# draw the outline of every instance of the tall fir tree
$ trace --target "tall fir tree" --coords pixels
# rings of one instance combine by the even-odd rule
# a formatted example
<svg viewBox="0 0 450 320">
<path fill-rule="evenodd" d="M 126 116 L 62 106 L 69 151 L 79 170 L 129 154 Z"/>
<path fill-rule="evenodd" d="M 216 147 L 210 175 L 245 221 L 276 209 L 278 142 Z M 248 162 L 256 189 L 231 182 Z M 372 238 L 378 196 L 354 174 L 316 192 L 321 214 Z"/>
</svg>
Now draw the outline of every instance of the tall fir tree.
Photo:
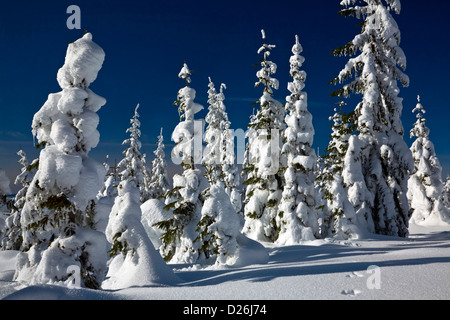
<svg viewBox="0 0 450 320">
<path fill-rule="evenodd" d="M 154 224 L 163 231 L 162 244 L 160 251 L 166 261 L 182 263 L 193 263 L 199 259 L 198 243 L 194 243 L 198 236 L 197 227 L 201 217 L 201 208 L 202 204 L 200 187 L 202 179 L 201 171 L 194 164 L 201 162 L 202 148 L 203 121 L 194 120 L 194 115 L 204 108 L 200 105 L 194 102 L 196 91 L 189 86 L 191 72 L 185 62 L 178 76 L 186 81 L 186 86 L 178 91 L 177 100 L 173 103 L 178 106 L 180 121 L 172 133 L 172 140 L 176 143 L 172 153 L 172 159 L 180 158 L 183 171 L 182 175 L 176 174 L 173 178 L 173 188 L 165 193 L 166 204 L 165 209 L 170 211 L 173 215 L 168 219 Z"/>
<path fill-rule="evenodd" d="M 33 133 L 42 148 L 40 152 L 38 169 L 28 189 L 21 217 L 23 241 L 22 252 L 18 256 L 15 280 L 30 283 L 52 283 L 70 281 L 67 268 L 75 265 L 80 268 L 81 284 L 89 288 L 98 289 L 105 275 L 107 255 L 107 242 L 104 234 L 96 229 L 95 207 L 96 195 L 102 187 L 106 168 L 87 156 L 90 150 L 98 145 L 99 139 L 97 128 L 99 117 L 96 113 L 107 101 L 91 91 L 88 86 L 95 80 L 104 60 L 104 50 L 92 41 L 92 34 L 86 33 L 83 37 L 69 44 L 64 64 L 58 71 L 57 79 L 62 91 L 50 95 L 44 105 L 34 116 L 32 126 Z"/>
<path fill-rule="evenodd" d="M 196 240 L 200 244 L 199 253 L 208 259 L 215 259 L 217 264 L 225 264 L 230 263 L 230 259 L 235 260 L 237 253 L 237 236 L 240 232 L 240 219 L 231 201 L 232 192 L 236 190 L 236 173 L 234 163 L 234 144 L 228 140 L 234 138 L 229 129 L 230 123 L 225 108 L 223 90 L 226 86 L 221 84 L 219 94 L 215 89 L 214 83 L 209 79 L 208 101 L 209 105 L 209 111 L 205 119 L 208 125 L 204 135 L 206 145 L 202 162 L 205 169 L 205 174 L 210 186 L 205 192 L 205 201 L 202 210 L 202 215 L 197 228 L 199 234 Z M 229 194 L 224 190 L 230 190 Z M 232 150 L 228 150 L 231 146 Z"/>
<path fill-rule="evenodd" d="M 165 154 L 164 150 L 165 148 L 163 134 L 163 129 L 161 128 L 160 134 L 158 137 L 158 141 L 157 148 L 154 152 L 155 157 L 152 163 L 151 177 L 149 182 L 149 186 L 150 198 L 154 199 L 158 198 L 164 194 L 168 191 L 170 186 L 169 183 L 167 169 L 167 164 L 165 158 Z"/>
<path fill-rule="evenodd" d="M 149 193 L 148 186 L 145 180 L 145 176 L 148 176 L 147 170 L 148 170 L 143 160 L 143 156 L 141 152 L 142 145 L 140 141 L 140 137 L 141 135 L 138 109 L 140 105 L 138 103 L 133 116 L 130 120 L 131 125 L 126 132 L 130 134 L 129 138 L 123 141 L 122 145 L 130 145 L 123 152 L 124 157 L 118 164 L 119 171 L 123 174 L 135 176 L 136 181 L 136 185 L 140 192 L 140 201 L 142 203 L 149 199 Z"/>
<path fill-rule="evenodd" d="M 339 13 L 344 16 L 353 16 L 363 20 L 361 33 L 346 45 L 333 51 L 336 56 L 349 55 L 353 56 L 332 83 L 342 83 L 351 78 L 355 78 L 333 94 L 333 96 L 348 97 L 353 93 L 362 95 L 362 100 L 357 104 L 353 114 L 357 133 L 349 138 L 349 147 L 344 160 L 343 176 L 344 182 L 348 187 L 348 198 L 355 207 L 358 223 L 370 232 L 403 237 L 408 235 L 409 206 L 406 196 L 409 173 L 413 168 L 412 156 L 403 138 L 404 132 L 401 117 L 403 106 L 399 93 L 398 80 L 405 86 L 409 85 L 409 78 L 400 70 L 406 68 L 406 57 L 400 46 L 400 32 L 391 12 L 400 13 L 401 6 L 399 0 L 342 0 L 341 5 L 345 8 Z"/>
<path fill-rule="evenodd" d="M 320 173 L 317 173 L 316 184 L 323 198 L 321 208 L 322 212 L 321 235 L 324 238 L 334 238 L 345 239 L 357 237 L 359 232 L 356 224 L 356 218 L 353 206 L 348 200 L 347 187 L 343 182 L 342 173 L 343 172 L 344 158 L 349 146 L 349 138 L 352 132 L 353 125 L 347 121 L 351 120 L 351 115 L 344 114 L 342 108 L 344 103 L 340 102 L 340 111 L 335 110 L 334 115 L 328 119 L 333 121 L 331 138 L 324 155 L 319 159 L 322 163 Z"/>
<path fill-rule="evenodd" d="M 291 94 L 286 97 L 286 113 L 285 121 L 287 125 L 283 138 L 284 143 L 281 152 L 284 162 L 282 167 L 285 167 L 283 192 L 279 207 L 278 224 L 280 230 L 277 243 L 284 245 L 298 243 L 303 240 L 310 240 L 319 237 L 319 231 L 318 218 L 316 210 L 316 192 L 314 187 L 316 158 L 315 152 L 312 148 L 314 133 L 314 128 L 312 122 L 312 116 L 307 107 L 307 93 L 302 91 L 305 86 L 306 72 L 300 69 L 305 59 L 300 55 L 303 50 L 297 35 L 292 50 L 293 54 L 290 58 L 290 74 L 293 79 L 288 85 L 288 89 Z"/>
<path fill-rule="evenodd" d="M 413 156 L 415 167 L 408 181 L 408 192 L 407 194 L 410 206 L 411 220 L 418 224 L 425 224 L 445 222 L 450 223 L 450 212 L 446 207 L 443 201 L 443 193 L 442 168 L 435 152 L 434 145 L 429 137 L 430 131 L 426 124 L 426 120 L 424 116 L 426 112 L 420 101 L 420 95 L 417 104 L 413 111 L 417 113 L 417 119 L 412 130 L 410 132 L 411 137 L 417 137 L 410 148 Z"/>
<path fill-rule="evenodd" d="M 141 222 L 141 201 L 142 197 L 141 186 L 143 177 L 138 159 L 138 137 L 137 108 L 132 122 L 133 126 L 126 131 L 131 133 L 131 138 L 124 141 L 131 146 L 124 152 L 125 156 L 119 165 L 123 169 L 119 173 L 120 181 L 118 188 L 118 193 L 111 211 L 105 233 L 108 241 L 111 245 L 109 252 L 111 260 L 108 273 L 108 279 L 104 281 L 103 288 L 110 289 L 119 289 L 134 286 L 141 286 L 157 284 L 171 284 L 176 281 L 172 271 L 165 264 L 160 254 L 156 251 Z"/>
<path fill-rule="evenodd" d="M 245 169 L 247 180 L 243 182 L 246 186 L 244 214 L 245 222 L 243 231 L 251 238 L 263 241 L 275 242 L 278 237 L 279 229 L 277 222 L 278 207 L 282 194 L 282 186 L 283 182 L 280 152 L 282 134 L 285 127 L 284 122 L 285 111 L 281 103 L 273 98 L 274 90 L 278 89 L 279 81 L 271 76 L 276 73 L 277 65 L 269 59 L 271 51 L 275 46 L 266 43 L 266 36 L 264 30 L 262 30 L 263 45 L 259 48 L 258 53 L 262 55 L 260 62 L 261 69 L 256 74 L 258 80 L 255 84 L 256 87 L 263 87 L 262 95 L 257 103 L 260 107 L 248 126 L 250 131 L 254 131 L 251 135 L 252 143 L 248 145 L 247 154 L 248 158 Z"/>
</svg>

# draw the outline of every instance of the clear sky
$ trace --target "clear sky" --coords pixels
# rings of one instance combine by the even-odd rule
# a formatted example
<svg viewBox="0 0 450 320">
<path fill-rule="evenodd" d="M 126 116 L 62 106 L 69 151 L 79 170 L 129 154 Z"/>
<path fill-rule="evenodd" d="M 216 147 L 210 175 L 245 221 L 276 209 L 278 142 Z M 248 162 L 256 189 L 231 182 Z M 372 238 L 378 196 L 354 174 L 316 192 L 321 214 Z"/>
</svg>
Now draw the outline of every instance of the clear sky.
<svg viewBox="0 0 450 320">
<path fill-rule="evenodd" d="M 308 73 L 305 90 L 308 94 L 308 107 L 314 118 L 315 134 L 314 147 L 323 151 L 329 141 L 330 127 L 328 117 L 332 115 L 336 99 L 329 96 L 336 88 L 327 84 L 344 66 L 348 58 L 338 58 L 331 55 L 331 50 L 348 42 L 360 31 L 359 20 L 338 16 L 340 0 L 259 0 L 189 1 L 117 0 L 33 1 L 29 0 L 13 1 L 0 0 L 0 168 L 6 169 L 12 181 L 20 170 L 16 153 L 21 147 L 28 153 L 30 159 L 39 156 L 32 146 L 31 123 L 33 116 L 45 102 L 48 94 L 61 90 L 56 81 L 57 71 L 63 64 L 68 43 L 81 37 L 85 28 L 92 33 L 94 41 L 105 50 L 106 59 L 97 79 L 90 87 L 94 92 L 106 98 L 108 103 L 99 111 L 101 141 L 98 147 L 91 151 L 91 156 L 102 162 L 108 153 L 112 159 L 121 157 L 123 141 L 136 104 L 140 103 L 141 127 L 144 152 L 151 156 L 161 127 L 163 126 L 167 155 L 173 147 L 170 136 L 179 119 L 176 107 L 172 105 L 178 90 L 186 84 L 177 76 L 185 59 L 194 72 L 191 85 L 197 92 L 197 101 L 206 109 L 195 116 L 203 119 L 207 112 L 207 85 L 209 75 L 218 88 L 223 81 L 227 86 L 225 102 L 232 128 L 245 130 L 254 105 L 250 104 L 259 98 L 262 89 L 254 88 L 259 59 L 257 51 L 261 44 L 261 28 L 265 29 L 268 43 L 276 45 L 270 58 L 279 66 L 275 76 L 280 82 L 280 88 L 274 96 L 283 102 L 288 92 L 290 51 L 297 33 L 304 50 L 305 63 L 302 68 Z M 450 71 L 450 38 L 448 34 L 450 23 L 450 1 L 438 0 L 402 0 L 402 11 L 400 15 L 394 15 L 402 33 L 402 46 L 408 61 L 406 72 L 410 77 L 411 85 L 407 88 L 401 88 L 400 96 L 404 98 L 403 122 L 406 142 L 411 145 L 409 132 L 416 118 L 410 111 L 415 107 L 417 94 L 421 95 L 432 140 L 444 170 L 444 179 L 450 172 L 450 103 L 447 97 Z M 81 30 L 69 30 L 65 24 L 70 15 L 66 13 L 67 6 L 77 4 L 81 10 Z"/>
</svg>

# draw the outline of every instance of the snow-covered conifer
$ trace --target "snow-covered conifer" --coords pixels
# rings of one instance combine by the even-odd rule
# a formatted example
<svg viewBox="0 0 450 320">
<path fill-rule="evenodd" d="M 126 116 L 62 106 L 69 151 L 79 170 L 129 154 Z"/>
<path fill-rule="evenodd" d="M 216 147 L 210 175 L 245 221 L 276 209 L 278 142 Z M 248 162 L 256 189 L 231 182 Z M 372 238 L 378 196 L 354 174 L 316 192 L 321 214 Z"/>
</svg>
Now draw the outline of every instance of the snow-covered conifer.
<svg viewBox="0 0 450 320">
<path fill-rule="evenodd" d="M 157 148 L 154 152 L 155 158 L 152 163 L 151 177 L 149 183 L 149 192 L 150 198 L 154 199 L 159 197 L 164 194 L 168 191 L 170 186 L 169 183 L 167 169 L 167 164 L 165 158 L 165 154 L 164 150 L 165 146 L 163 142 L 164 138 L 162 133 L 163 129 L 161 128 L 160 134 L 158 137 L 158 143 Z"/>
<path fill-rule="evenodd" d="M 213 83 L 209 77 L 209 85 L 208 95 L 209 111 L 205 119 L 208 124 L 204 136 L 206 145 L 202 162 L 206 172 L 206 176 L 210 184 L 221 183 L 229 196 L 236 211 L 240 213 L 242 205 L 240 193 L 238 189 L 239 181 L 239 177 L 235 163 L 234 142 L 234 136 L 233 132 L 230 128 L 230 124 L 224 103 L 225 97 L 223 90 L 227 87 L 222 83 L 218 94 Z"/>
<path fill-rule="evenodd" d="M 208 101 L 209 105 L 209 111 L 205 119 L 208 124 L 204 137 L 206 144 L 203 160 L 203 164 L 210 187 L 205 193 L 205 202 L 202 209 L 202 216 L 197 229 L 199 235 L 196 241 L 200 243 L 199 252 L 206 258 L 215 257 L 218 264 L 227 264 L 229 259 L 236 259 L 237 247 L 236 237 L 240 232 L 240 219 L 231 201 L 230 196 L 235 196 L 236 186 L 236 172 L 234 164 L 234 143 L 229 141 L 233 136 L 229 127 L 230 123 L 225 109 L 223 89 L 225 85 L 221 85 L 220 93 L 216 92 L 213 82 L 209 79 Z M 229 194 L 226 193 L 225 188 L 229 189 Z M 226 149 L 232 147 L 231 151 Z"/>
<path fill-rule="evenodd" d="M 286 107 L 287 113 L 285 119 L 287 127 L 284 133 L 284 143 L 281 151 L 285 166 L 284 177 L 285 182 L 279 208 L 278 220 L 279 232 L 277 243 L 282 245 L 298 243 L 302 240 L 311 240 L 319 236 L 319 228 L 316 207 L 316 200 L 314 183 L 315 175 L 316 157 L 315 152 L 312 148 L 314 133 L 311 114 L 307 108 L 307 93 L 301 90 L 305 87 L 306 72 L 300 69 L 305 59 L 300 55 L 303 50 L 297 35 L 292 50 L 293 54 L 290 59 L 290 74 L 294 81 L 288 83 L 288 89 L 291 94 L 286 97 Z"/>
<path fill-rule="evenodd" d="M 260 107 L 248 126 L 250 131 L 255 131 L 252 138 L 252 143 L 249 147 L 247 154 L 249 158 L 246 165 L 245 172 L 247 179 L 244 183 L 246 186 L 244 214 L 245 218 L 244 232 L 250 237 L 257 240 L 274 242 L 278 238 L 279 228 L 276 222 L 279 202 L 282 196 L 282 169 L 280 163 L 280 151 L 285 112 L 282 104 L 273 98 L 273 90 L 279 88 L 279 81 L 271 76 L 276 73 L 277 65 L 268 59 L 272 50 L 275 46 L 266 43 L 266 37 L 263 29 L 262 36 L 264 43 L 258 50 L 258 54 L 263 54 L 260 62 L 261 68 L 256 75 L 258 79 L 254 86 L 263 86 L 263 92 L 258 102 Z"/>
<path fill-rule="evenodd" d="M 413 168 L 412 155 L 403 138 L 404 132 L 401 120 L 402 100 L 399 96 L 398 80 L 406 87 L 409 83 L 409 78 L 402 71 L 406 66 L 406 57 L 400 46 L 400 30 L 390 12 L 400 13 L 400 0 L 342 0 L 341 5 L 345 7 L 340 13 L 344 16 L 353 16 L 364 20 L 362 24 L 362 32 L 346 45 L 333 51 L 336 56 L 346 55 L 357 56 L 350 59 L 333 83 L 342 83 L 351 78 L 355 78 L 333 94 L 335 96 L 348 97 L 353 93 L 362 95 L 362 99 L 355 108 L 353 113 L 357 134 L 350 137 L 349 145 L 344 162 L 343 175 L 344 182 L 348 187 L 348 198 L 355 207 L 358 223 L 370 232 L 404 237 L 408 235 L 409 206 L 406 196 L 409 173 Z"/>
<path fill-rule="evenodd" d="M 148 188 L 143 177 L 146 175 L 146 171 L 148 170 L 143 161 L 143 157 L 140 151 L 142 145 L 139 139 L 141 135 L 139 116 L 138 112 L 139 104 L 135 107 L 135 112 L 132 119 L 130 119 L 131 127 L 127 129 L 126 133 L 130 133 L 130 137 L 123 141 L 122 145 L 129 145 L 129 147 L 123 151 L 124 158 L 118 163 L 118 167 L 122 174 L 135 177 L 137 187 L 140 191 L 140 198 L 142 203 L 149 198 L 148 193 Z"/>
<path fill-rule="evenodd" d="M 194 115 L 204 108 L 200 105 L 194 102 L 196 91 L 189 86 L 191 72 L 185 62 L 179 74 L 179 78 L 186 80 L 186 86 L 178 91 L 177 100 L 173 103 L 178 106 L 180 121 L 172 133 L 172 140 L 176 143 L 172 153 L 172 159 L 180 157 L 183 173 L 174 175 L 173 180 L 173 188 L 165 194 L 166 210 L 170 210 L 173 215 L 168 219 L 154 224 L 163 231 L 162 244 L 160 251 L 166 261 L 192 263 L 198 260 L 198 252 L 195 240 L 198 236 L 196 229 L 201 216 L 200 186 L 202 179 L 201 171 L 194 165 L 201 160 L 202 152 L 203 121 L 194 120 Z"/>
<path fill-rule="evenodd" d="M 224 97 L 222 91 L 225 86 L 223 83 L 221 86 L 221 94 L 217 93 L 213 82 L 209 79 L 208 101 L 209 107 L 209 111 L 205 118 L 207 125 L 204 135 L 205 147 L 203 154 L 202 164 L 205 169 L 205 174 L 210 184 L 224 184 L 222 166 L 222 157 L 223 135 L 225 124 L 228 119 L 223 102 Z"/>
<path fill-rule="evenodd" d="M 25 204 L 27 191 L 36 172 L 38 164 L 38 159 L 35 159 L 30 165 L 29 163 L 26 154 L 23 150 L 20 150 L 16 153 L 21 157 L 18 162 L 22 165 L 21 173 L 16 177 L 15 184 L 20 184 L 22 187 L 17 193 L 14 200 L 14 206 L 10 216 L 6 220 L 6 227 L 5 234 L 0 244 L 1 248 L 4 250 L 20 250 L 22 243 L 22 230 L 20 220 L 21 212 Z"/>
<path fill-rule="evenodd" d="M 142 213 L 141 208 L 141 194 L 139 187 L 142 178 L 140 170 L 130 170 L 130 165 L 125 165 L 123 171 L 119 173 L 120 181 L 118 188 L 118 193 L 111 211 L 106 231 L 107 240 L 111 243 L 110 256 L 113 258 L 109 265 L 108 278 L 101 286 L 106 289 L 118 289 L 133 286 L 141 286 L 159 284 L 173 284 L 175 277 L 172 271 L 166 266 L 160 254 L 156 251 L 143 226 L 141 220 Z"/>
<path fill-rule="evenodd" d="M 448 177 L 447 178 L 443 188 L 443 202 L 447 209 L 450 210 L 450 176 Z"/>
<path fill-rule="evenodd" d="M 323 197 L 322 208 L 322 214 L 321 233 L 322 237 L 329 237 L 345 239 L 358 236 L 358 230 L 355 225 L 356 219 L 354 208 L 348 199 L 346 186 L 343 182 L 342 175 L 344 160 L 348 147 L 348 142 L 352 129 L 352 125 L 347 122 L 351 118 L 348 114 L 343 114 L 342 108 L 343 102 L 340 102 L 341 110 L 334 113 L 329 119 L 333 121 L 331 139 L 321 159 L 323 166 L 316 179 L 316 183 Z"/>
<path fill-rule="evenodd" d="M 57 79 L 62 91 L 57 93 L 50 94 L 42 108 L 33 116 L 32 131 L 42 149 L 39 158 L 38 169 L 27 191 L 26 198 L 22 211 L 21 220 L 23 240 L 22 253 L 18 256 L 15 280 L 31 283 L 46 283 L 63 282 L 69 279 L 67 268 L 74 265 L 79 267 L 82 284 L 89 288 L 99 288 L 106 269 L 107 249 L 107 242 L 104 234 L 96 230 L 95 204 L 96 196 L 103 185 L 105 167 L 88 157 L 88 152 L 98 144 L 100 135 L 97 129 L 99 117 L 96 113 L 107 101 L 91 91 L 88 86 L 95 80 L 104 60 L 104 50 L 92 41 L 92 34 L 86 33 L 83 37 L 69 44 L 64 64 L 58 71 Z"/>
<path fill-rule="evenodd" d="M 424 118 L 425 110 L 418 96 L 418 103 L 412 112 L 417 112 L 417 119 L 412 130 L 410 131 L 411 137 L 417 137 L 410 148 L 413 156 L 415 168 L 408 181 L 408 192 L 407 194 L 410 206 L 411 220 L 417 224 L 426 224 L 443 222 L 450 222 L 450 213 L 444 204 L 443 199 L 443 191 L 442 168 L 435 152 L 434 145 L 429 138 L 430 129 L 426 125 L 426 119 Z"/>
<path fill-rule="evenodd" d="M 237 238 L 240 233 L 241 228 L 239 215 L 236 212 L 231 202 L 229 197 L 220 183 L 211 184 L 211 186 L 207 192 L 206 199 L 202 208 L 202 217 L 198 225 L 198 230 L 199 234 L 197 240 L 200 242 L 199 253 L 204 255 L 205 258 L 216 257 L 216 264 L 221 265 L 231 265 L 235 264 L 239 256 L 239 252 Z"/>
</svg>

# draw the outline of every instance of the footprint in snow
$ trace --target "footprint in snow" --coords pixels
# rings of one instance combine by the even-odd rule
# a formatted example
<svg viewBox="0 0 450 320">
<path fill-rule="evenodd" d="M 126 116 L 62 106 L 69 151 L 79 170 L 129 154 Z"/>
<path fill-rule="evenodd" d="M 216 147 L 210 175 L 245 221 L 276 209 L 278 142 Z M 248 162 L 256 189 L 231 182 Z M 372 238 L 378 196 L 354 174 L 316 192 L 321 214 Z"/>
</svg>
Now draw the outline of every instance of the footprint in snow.
<svg viewBox="0 0 450 320">
<path fill-rule="evenodd" d="M 344 295 L 355 296 L 361 293 L 363 291 L 361 291 L 357 289 L 351 289 L 347 290 L 342 290 L 341 293 L 342 294 Z"/>
<path fill-rule="evenodd" d="M 345 277 L 350 278 L 359 277 L 357 278 L 363 277 L 365 276 L 363 272 L 353 272 Z"/>
</svg>

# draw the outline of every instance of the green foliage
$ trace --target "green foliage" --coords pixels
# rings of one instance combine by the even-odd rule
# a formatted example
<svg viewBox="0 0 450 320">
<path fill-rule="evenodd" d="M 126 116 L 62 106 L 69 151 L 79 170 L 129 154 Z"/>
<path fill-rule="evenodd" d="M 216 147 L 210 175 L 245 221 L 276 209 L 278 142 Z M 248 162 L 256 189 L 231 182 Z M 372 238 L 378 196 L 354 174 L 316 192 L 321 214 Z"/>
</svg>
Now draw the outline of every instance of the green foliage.
<svg viewBox="0 0 450 320">
<path fill-rule="evenodd" d="M 267 207 L 272 208 L 276 207 L 278 203 L 278 200 L 274 199 L 270 199 L 269 201 L 268 199 L 267 206 Z"/>
<path fill-rule="evenodd" d="M 194 241 L 195 242 L 200 242 L 201 244 L 200 248 L 198 249 L 198 253 L 201 254 L 203 253 L 207 259 L 212 256 L 219 253 L 219 248 L 216 242 L 216 236 L 210 232 L 209 227 L 216 221 L 213 217 L 206 215 L 199 221 L 196 231 L 200 233 Z"/>
<path fill-rule="evenodd" d="M 189 202 L 185 202 L 179 203 L 175 201 L 163 207 L 166 210 L 173 210 L 173 216 L 166 220 L 158 222 L 152 225 L 164 231 L 161 237 L 162 244 L 164 249 L 163 253 L 163 257 L 165 261 L 170 261 L 175 253 L 175 244 L 179 241 L 184 228 L 191 220 L 193 216 L 195 209 L 195 204 Z M 170 192 L 174 190 L 170 190 Z"/>
</svg>

